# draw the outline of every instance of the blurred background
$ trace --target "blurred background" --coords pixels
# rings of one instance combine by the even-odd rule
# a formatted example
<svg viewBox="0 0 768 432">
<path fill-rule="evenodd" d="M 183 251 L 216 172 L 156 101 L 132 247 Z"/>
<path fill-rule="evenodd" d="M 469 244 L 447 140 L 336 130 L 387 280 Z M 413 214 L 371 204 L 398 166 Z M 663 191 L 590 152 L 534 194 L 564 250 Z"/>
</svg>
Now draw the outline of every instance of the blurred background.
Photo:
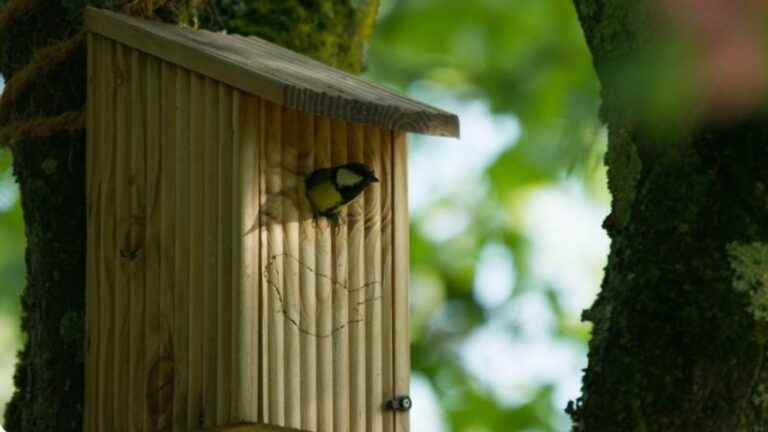
<svg viewBox="0 0 768 432">
<path fill-rule="evenodd" d="M 563 410 L 568 400 L 578 397 L 589 327 L 579 321 L 580 311 L 591 304 L 598 290 L 610 242 L 600 226 L 609 209 L 603 160 L 606 136 L 597 119 L 598 85 L 572 4 L 562 0 L 383 0 L 375 34 L 369 48 L 366 77 L 458 114 L 462 124 L 461 140 L 411 136 L 409 179 L 412 228 L 411 270 L 413 396 L 412 430 L 420 432 L 567 431 L 570 424 Z M 18 301 L 24 278 L 24 230 L 8 153 L 0 150 L 0 410 L 11 396 L 15 353 L 21 345 Z"/>
</svg>

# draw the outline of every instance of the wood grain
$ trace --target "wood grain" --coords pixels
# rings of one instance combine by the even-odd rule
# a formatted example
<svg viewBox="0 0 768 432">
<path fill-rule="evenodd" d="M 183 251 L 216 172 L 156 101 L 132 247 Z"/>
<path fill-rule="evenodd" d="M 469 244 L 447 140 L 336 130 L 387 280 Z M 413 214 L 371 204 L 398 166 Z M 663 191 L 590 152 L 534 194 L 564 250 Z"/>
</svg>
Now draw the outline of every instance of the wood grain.
<svg viewBox="0 0 768 432">
<path fill-rule="evenodd" d="M 308 430 L 316 430 L 318 418 L 317 389 L 317 310 L 316 287 L 316 258 L 315 251 L 316 231 L 311 209 L 307 206 L 300 206 L 300 250 L 299 259 L 301 263 L 300 274 L 300 287 L 302 327 L 301 338 L 301 384 L 302 428 Z M 296 168 L 299 173 L 308 173 L 313 171 L 315 166 L 315 119 L 313 115 L 299 112 L 298 128 L 299 132 L 298 152 Z M 306 199 L 302 195 L 296 199 Z"/>
<path fill-rule="evenodd" d="M 239 209 L 240 220 L 233 226 L 238 227 L 237 238 L 240 242 L 239 254 L 240 270 L 240 290 L 241 294 L 238 327 L 241 354 L 235 367 L 241 370 L 239 390 L 239 414 L 241 418 L 251 421 L 258 421 L 261 389 L 259 383 L 259 373 L 262 363 L 260 345 L 261 318 L 260 299 L 260 248 L 258 222 L 259 202 L 259 121 L 260 101 L 256 98 L 242 94 L 239 109 L 239 148 L 236 160 L 239 160 Z"/>
<path fill-rule="evenodd" d="M 131 78 L 130 85 L 131 135 L 130 139 L 131 171 L 129 179 L 131 186 L 131 210 L 129 216 L 131 220 L 130 239 L 122 253 L 130 263 L 131 278 L 129 282 L 131 294 L 129 320 L 129 362 L 130 366 L 128 387 L 129 401 L 128 407 L 129 417 L 128 430 L 140 429 L 144 427 L 146 413 L 144 404 L 146 392 L 145 368 L 146 324 L 145 290 L 146 236 L 146 158 L 145 137 L 146 83 L 144 77 L 146 57 L 135 50 L 131 50 L 130 58 Z"/>
<path fill-rule="evenodd" d="M 365 300 L 367 291 L 365 287 L 365 233 L 364 222 L 365 200 L 364 196 L 349 204 L 347 212 L 348 248 L 348 267 L 350 335 L 349 361 L 350 399 L 350 431 L 365 431 L 367 422 L 367 402 L 370 397 L 367 393 L 366 373 L 367 369 L 366 316 L 367 305 Z M 364 162 L 365 126 L 357 124 L 350 124 L 348 136 L 348 157 L 350 161 Z"/>
<path fill-rule="evenodd" d="M 284 290 L 283 280 L 285 265 L 284 244 L 284 225 L 272 221 L 268 221 L 267 254 L 263 263 L 266 276 L 266 288 L 269 301 L 269 311 L 267 317 L 268 358 L 269 364 L 265 378 L 268 382 L 269 413 L 267 424 L 285 425 L 285 338 L 286 316 L 283 301 Z M 263 173 L 266 178 L 266 193 L 269 198 L 279 197 L 282 191 L 283 164 L 282 159 L 283 132 L 281 128 L 283 109 L 275 104 L 267 104 L 265 130 L 267 135 L 264 147 L 264 156 L 266 163 Z M 283 202 L 278 198 L 273 209 L 276 215 L 282 215 Z"/>
<path fill-rule="evenodd" d="M 383 392 L 383 354 L 382 349 L 383 325 L 383 318 L 381 297 L 384 290 L 382 286 L 382 259 L 380 214 L 381 204 L 381 182 L 372 184 L 364 193 L 365 205 L 363 215 L 365 242 L 365 284 L 368 288 L 364 300 L 366 304 L 366 355 L 367 406 L 367 432 L 383 432 L 382 401 L 385 396 Z M 364 162 L 377 173 L 381 171 L 381 163 L 380 152 L 381 147 L 380 136 L 376 128 L 366 127 L 365 131 L 366 143 L 364 150 Z"/>
<path fill-rule="evenodd" d="M 316 232 L 315 284 L 317 315 L 317 358 L 316 362 L 317 374 L 317 396 L 318 418 L 317 431 L 322 432 L 332 432 L 334 424 L 333 420 L 334 408 L 333 390 L 334 386 L 333 350 L 332 339 L 333 333 L 332 274 L 332 252 L 331 223 L 325 218 L 318 218 Z M 331 134 L 330 119 L 318 117 L 316 121 L 315 150 L 315 166 L 318 168 L 331 166 Z"/>
<path fill-rule="evenodd" d="M 116 360 L 115 355 L 116 342 L 114 338 L 116 325 L 115 318 L 116 299 L 115 280 L 116 250 L 115 227 L 115 126 L 114 122 L 115 105 L 106 101 L 114 100 L 116 84 L 114 69 L 114 42 L 108 39 L 101 39 L 99 57 L 104 61 L 103 68 L 104 80 L 102 84 L 103 109 L 100 110 L 101 117 L 100 140 L 100 167 L 102 171 L 99 203 L 101 208 L 100 213 L 99 297 L 100 309 L 100 335 L 99 354 L 101 358 L 100 371 L 101 418 L 99 424 L 106 429 L 113 429 L 115 425 L 115 398 L 103 397 L 109 392 L 117 374 L 115 367 Z"/>
<path fill-rule="evenodd" d="M 284 135 L 281 148 L 282 154 L 282 168 L 283 184 L 282 191 L 286 205 L 282 205 L 282 221 L 284 232 L 284 265 L 282 283 L 284 318 L 285 356 L 285 426 L 297 428 L 301 426 L 301 374 L 300 331 L 303 325 L 303 318 L 301 313 L 300 282 L 299 210 L 296 204 L 300 197 L 293 171 L 297 164 L 299 141 L 299 131 L 297 127 L 299 117 L 297 112 L 292 110 L 284 110 L 281 127 Z"/>
<path fill-rule="evenodd" d="M 117 324 L 114 329 L 113 337 L 116 342 L 116 388 L 127 389 L 129 383 L 130 355 L 130 309 L 124 306 L 130 303 L 131 262 L 124 257 L 126 248 L 130 248 L 131 226 L 131 191 L 129 177 L 131 170 L 131 136 L 132 132 L 130 102 L 130 49 L 120 44 L 115 44 L 114 61 L 114 72 L 116 89 L 115 94 L 116 99 L 127 103 L 115 104 L 115 158 L 116 162 L 115 179 L 115 212 L 117 250 L 114 256 L 117 273 L 115 289 L 115 317 Z M 129 405 L 129 392 L 121 391 L 116 397 L 114 418 L 118 425 L 128 425 L 130 412 L 124 408 Z"/>
<path fill-rule="evenodd" d="M 458 119 L 455 115 L 399 95 L 394 92 L 262 40 L 202 31 L 195 31 L 177 26 L 148 21 L 104 10 L 88 8 L 85 13 L 86 28 L 90 31 L 109 37 L 170 62 L 215 79 L 283 106 L 331 118 L 377 126 L 382 128 L 437 135 L 459 137 Z"/>
<path fill-rule="evenodd" d="M 204 404 L 204 425 L 213 426 L 219 424 L 219 372 L 218 365 L 221 347 L 219 336 L 219 292 L 220 288 L 219 281 L 220 215 L 220 151 L 218 114 L 219 106 L 218 82 L 206 78 L 205 93 L 206 121 L 207 127 L 205 149 L 205 183 L 204 187 L 205 207 L 205 243 L 204 247 L 205 261 L 205 274 L 204 305 L 205 309 L 204 370 Z"/>
<path fill-rule="evenodd" d="M 394 359 L 398 354 L 393 346 L 393 329 L 395 325 L 393 309 L 393 294 L 396 288 L 393 283 L 392 264 L 393 260 L 392 227 L 392 186 L 393 182 L 392 173 L 391 131 L 377 129 L 370 132 L 379 136 L 380 145 L 377 154 L 379 160 L 376 172 L 383 180 L 378 183 L 380 194 L 380 204 L 381 256 L 381 298 L 382 320 L 386 323 L 382 327 L 382 400 L 380 404 L 380 410 L 386 400 L 394 398 L 394 376 L 393 371 Z M 383 415 L 383 431 L 391 431 L 394 427 L 394 413 L 386 410 Z"/>
<path fill-rule="evenodd" d="M 219 353 L 217 366 L 218 406 L 216 420 L 218 424 L 228 423 L 232 421 L 231 398 L 233 394 L 232 377 L 235 372 L 232 368 L 232 359 L 235 355 L 232 330 L 233 310 L 233 296 L 238 289 L 233 283 L 232 267 L 233 259 L 233 200 L 234 184 L 232 174 L 234 170 L 233 151 L 234 144 L 232 124 L 233 112 L 233 91 L 226 85 L 218 82 L 219 104 L 218 118 L 219 130 L 219 163 L 218 167 L 220 207 L 218 224 L 220 228 L 220 238 L 218 242 L 218 301 L 219 307 L 217 311 L 218 326 Z"/>
<path fill-rule="evenodd" d="M 334 120 L 288 109 L 96 35 L 90 35 L 87 177 L 86 187 L 88 211 L 86 430 L 191 430 L 247 421 L 318 432 L 391 432 L 408 430 L 408 414 L 384 411 L 383 401 L 408 393 L 408 242 L 405 133 Z M 354 160 L 370 165 L 381 180 L 341 211 L 339 226 L 320 216 L 315 222 L 303 191 L 303 178 L 314 169 L 341 164 Z"/>
<path fill-rule="evenodd" d="M 332 363 L 334 380 L 333 391 L 334 426 L 332 431 L 339 432 L 349 432 L 350 393 L 349 384 L 349 313 L 348 306 L 349 302 L 347 233 L 348 213 L 346 208 L 342 208 L 339 213 L 340 226 L 333 228 L 332 233 L 333 263 L 332 274 L 332 293 L 333 333 L 332 337 L 333 347 L 333 359 Z M 335 166 L 342 165 L 348 162 L 347 151 L 347 125 L 344 121 L 331 121 L 331 165 Z"/>
<path fill-rule="evenodd" d="M 396 396 L 408 395 L 410 390 L 410 325 L 408 292 L 410 284 L 409 250 L 410 252 L 409 233 L 407 150 L 407 141 L 406 134 L 401 132 L 392 132 L 393 136 L 392 155 L 393 231 L 393 269 L 394 297 L 393 301 L 394 361 L 394 392 Z M 395 432 L 408 432 L 410 428 L 410 416 L 408 412 L 397 412 Z"/>
<path fill-rule="evenodd" d="M 191 153 L 192 141 L 190 72 L 177 67 L 175 81 L 175 105 L 173 112 L 175 119 L 175 134 L 176 138 L 174 159 L 175 163 L 175 219 L 173 253 L 174 267 L 174 321 L 173 336 L 175 371 L 173 412 L 174 416 L 174 425 L 180 430 L 188 430 L 197 424 L 188 412 L 190 395 L 191 367 L 190 357 L 191 353 L 190 334 L 193 318 L 190 313 L 192 293 L 191 268 L 192 245 L 197 241 L 192 238 L 192 205 L 191 172 L 192 160 Z"/>
<path fill-rule="evenodd" d="M 205 352 L 206 302 L 206 279 L 205 275 L 206 253 L 205 248 L 206 212 L 207 202 L 205 196 L 207 131 L 206 110 L 201 108 L 206 106 L 206 78 L 194 73 L 190 73 L 190 104 L 193 108 L 190 113 L 190 173 L 188 180 L 190 187 L 190 241 L 194 243 L 190 251 L 189 267 L 190 271 L 189 338 L 189 389 L 187 418 L 190 425 L 198 425 L 205 415 L 206 402 L 205 383 L 205 366 L 206 356 Z"/>
</svg>

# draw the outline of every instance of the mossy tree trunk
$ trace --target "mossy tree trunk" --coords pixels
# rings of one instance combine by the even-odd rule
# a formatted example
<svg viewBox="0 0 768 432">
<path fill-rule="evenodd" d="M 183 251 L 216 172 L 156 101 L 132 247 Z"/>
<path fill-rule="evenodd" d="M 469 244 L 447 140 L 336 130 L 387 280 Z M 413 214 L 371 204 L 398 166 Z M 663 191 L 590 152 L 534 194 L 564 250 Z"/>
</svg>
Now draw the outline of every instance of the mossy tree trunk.
<svg viewBox="0 0 768 432">
<path fill-rule="evenodd" d="M 632 57 L 655 47 L 649 45 L 662 24 L 657 18 L 661 2 L 646 0 L 574 0 L 602 87 L 603 105 L 601 113 L 609 128 L 608 168 L 609 186 L 613 196 L 612 212 L 604 224 L 613 242 L 602 288 L 594 305 L 583 316 L 595 325 L 580 399 L 568 407 L 576 432 L 628 431 L 768 431 L 768 368 L 766 364 L 768 331 L 768 118 L 755 109 L 727 118 L 701 117 L 692 122 L 639 118 L 646 110 L 639 95 L 659 91 L 640 76 L 653 73 L 653 65 L 632 63 Z M 635 64 L 639 73 L 617 73 L 627 64 Z M 682 76 L 696 76 L 695 70 L 687 70 Z"/>
<path fill-rule="evenodd" d="M 82 429 L 83 401 L 85 245 L 86 225 L 84 136 L 81 113 L 85 99 L 85 67 L 84 46 L 75 38 L 82 29 L 81 12 L 87 3 L 172 22 L 185 21 L 245 29 L 355 73 L 362 67 L 364 45 L 370 35 L 379 1 L 316 0 L 304 1 L 267 0 L 261 1 L 139 0 L 128 2 L 108 0 L 9 0 L 0 12 L 0 70 L 7 84 L 4 101 L 0 101 L 0 144 L 11 148 L 15 175 L 20 186 L 27 240 L 27 283 L 22 296 L 24 347 L 19 356 L 15 378 L 16 391 L 5 412 L 5 428 L 10 432 L 78 431 Z M 57 55 L 62 47 L 72 48 L 64 57 Z M 258 21 L 246 13 L 261 11 Z M 222 13 L 215 19 L 206 16 L 213 11 Z"/>
</svg>

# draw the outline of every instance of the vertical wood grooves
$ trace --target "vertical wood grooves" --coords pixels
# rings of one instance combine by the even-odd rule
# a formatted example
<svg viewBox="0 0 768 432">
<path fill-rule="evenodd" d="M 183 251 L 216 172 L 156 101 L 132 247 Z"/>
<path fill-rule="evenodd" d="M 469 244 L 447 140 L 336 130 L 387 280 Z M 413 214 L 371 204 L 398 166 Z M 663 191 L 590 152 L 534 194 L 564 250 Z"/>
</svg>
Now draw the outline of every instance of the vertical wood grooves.
<svg viewBox="0 0 768 432">
<path fill-rule="evenodd" d="M 382 180 L 378 183 L 380 196 L 380 202 L 378 212 L 380 216 L 379 225 L 381 240 L 380 252 L 381 256 L 381 304 L 383 325 L 382 326 L 382 398 L 386 400 L 394 397 L 393 351 L 393 330 L 395 323 L 391 321 L 393 312 L 392 305 L 393 296 L 392 263 L 392 229 L 391 206 L 391 142 L 389 132 L 380 128 L 374 131 L 380 137 L 380 147 L 377 151 L 377 163 L 376 172 Z M 383 415 L 383 431 L 394 432 L 394 418 L 395 414 L 391 411 L 385 411 Z"/>
<path fill-rule="evenodd" d="M 333 383 L 334 432 L 349 432 L 349 412 L 350 408 L 349 391 L 349 366 L 348 362 L 349 338 L 349 327 L 348 302 L 349 290 L 347 268 L 348 261 L 347 246 L 347 233 L 346 226 L 349 222 L 347 207 L 339 211 L 339 226 L 333 227 L 332 232 L 333 265 L 331 274 L 332 278 L 333 346 L 333 359 L 332 364 L 334 384 Z M 332 119 L 331 124 L 332 129 L 331 160 L 333 167 L 347 163 L 347 128 L 344 122 Z"/>
<path fill-rule="evenodd" d="M 205 204 L 205 244 L 204 248 L 205 262 L 204 269 L 206 282 L 204 292 L 205 326 L 204 352 L 205 356 L 204 379 L 204 424 L 208 427 L 216 425 L 217 421 L 219 395 L 218 380 L 218 369 L 217 365 L 220 354 L 220 349 L 218 337 L 219 319 L 217 312 L 219 308 L 219 283 L 218 272 L 219 250 L 219 214 L 220 210 L 219 191 L 220 178 L 219 174 L 219 127 L 218 123 L 219 97 L 217 82 L 205 78 L 205 87 L 207 138 L 204 144 L 205 152 Z"/>
<path fill-rule="evenodd" d="M 380 183 L 375 183 L 368 188 L 364 195 L 365 203 L 363 220 L 365 229 L 365 246 L 366 296 L 364 300 L 366 304 L 367 336 L 366 354 L 368 391 L 369 398 L 367 404 L 369 432 L 382 432 L 382 407 L 379 403 L 387 396 L 383 394 L 382 371 L 382 311 L 381 244 L 380 220 L 379 216 L 380 204 Z M 381 172 L 380 160 L 378 156 L 380 151 L 380 136 L 373 127 L 365 127 L 367 143 L 363 150 L 365 161 L 377 173 Z"/>
<path fill-rule="evenodd" d="M 365 271 L 364 216 L 365 200 L 364 196 L 352 202 L 348 207 L 347 215 L 349 267 L 348 281 L 350 289 L 349 293 L 350 345 L 349 351 L 350 359 L 349 367 L 350 377 L 350 431 L 366 431 L 367 418 L 366 365 L 366 302 L 364 301 L 367 290 L 363 288 L 365 281 Z M 348 135 L 349 161 L 364 161 L 363 151 L 365 140 L 363 125 L 355 124 L 350 124 L 350 131 Z"/>
<path fill-rule="evenodd" d="M 299 238 L 298 209 L 296 205 L 300 197 L 298 177 L 296 173 L 298 144 L 297 113 L 292 110 L 284 110 L 281 125 L 283 130 L 282 155 L 282 165 L 281 174 L 283 178 L 281 195 L 281 199 L 285 204 L 282 208 L 282 216 L 285 245 L 283 279 L 283 312 L 287 319 L 283 319 L 285 339 L 285 416 L 285 426 L 296 428 L 301 427 L 300 360 L 300 328 L 303 324 L 303 318 L 300 313 L 299 283 Z"/>
<path fill-rule="evenodd" d="M 146 223 L 145 194 L 146 177 L 145 140 L 145 116 L 144 112 L 146 104 L 144 70 L 145 58 L 135 50 L 130 50 L 130 59 L 131 126 L 132 132 L 130 139 L 131 163 L 131 172 L 129 181 L 131 182 L 130 240 L 124 254 L 130 262 L 131 285 L 130 311 L 129 362 L 131 366 L 129 372 L 129 402 L 128 407 L 129 417 L 128 430 L 143 428 L 145 415 L 144 404 L 146 382 L 144 378 L 145 326 L 145 265 L 146 259 L 145 236 Z"/>
<path fill-rule="evenodd" d="M 175 368 L 173 406 L 174 425 L 181 431 L 190 430 L 193 425 L 188 411 L 189 383 L 192 379 L 190 358 L 189 327 L 193 318 L 190 315 L 191 284 L 190 279 L 191 270 L 189 266 L 191 243 L 191 218 L 192 212 L 190 200 L 191 137 L 190 110 L 190 73 L 182 68 L 176 68 L 175 91 L 176 106 L 173 111 L 175 116 L 176 134 L 175 159 L 176 163 L 175 178 L 175 200 L 174 255 L 174 360 Z"/>
<path fill-rule="evenodd" d="M 162 421 L 159 410 L 157 395 L 161 386 L 159 373 L 163 367 L 158 361 L 161 357 L 165 341 L 167 324 L 166 319 L 162 314 L 162 279 L 161 245 L 162 240 L 161 171 L 161 158 L 162 132 L 160 128 L 161 78 L 159 61 L 152 57 L 146 57 L 146 66 L 144 70 L 146 86 L 146 104 L 145 108 L 146 122 L 146 195 L 145 205 L 146 217 L 145 244 L 146 250 L 145 287 L 146 328 L 145 343 L 145 368 L 142 375 L 147 384 L 146 392 L 143 396 L 143 409 L 147 411 L 145 418 L 145 430 L 159 429 Z"/>
<path fill-rule="evenodd" d="M 219 194 L 220 198 L 218 223 L 220 228 L 220 235 L 218 243 L 218 305 L 217 311 L 218 321 L 218 339 L 219 343 L 217 367 L 218 375 L 217 381 L 218 393 L 217 424 L 225 424 L 230 421 L 232 388 L 228 385 L 232 380 L 231 359 L 233 354 L 232 333 L 233 286 L 232 281 L 232 211 L 233 200 L 232 163 L 233 154 L 232 143 L 232 91 L 223 84 L 218 83 L 219 101 L 218 121 L 219 127 L 219 162 L 217 172 L 219 179 Z"/>
<path fill-rule="evenodd" d="M 316 273 L 315 278 L 318 314 L 317 333 L 318 337 L 317 358 L 318 369 L 317 374 L 318 428 L 319 432 L 333 432 L 333 368 L 331 363 L 333 359 L 332 335 L 333 327 L 332 283 L 329 278 L 332 277 L 332 245 L 331 234 L 332 224 L 325 218 L 320 217 L 317 224 L 316 259 Z M 315 162 L 316 168 L 325 168 L 331 166 L 331 137 L 330 122 L 328 118 L 317 117 Z"/>
<path fill-rule="evenodd" d="M 263 100 L 259 99 L 259 119 L 258 123 L 259 147 L 257 151 L 259 164 L 259 231 L 259 248 L 260 252 L 259 259 L 260 285 L 260 321 L 261 325 L 260 338 L 260 357 L 262 361 L 262 366 L 260 370 L 259 383 L 261 394 L 260 420 L 268 423 L 273 420 L 270 415 L 271 407 L 269 402 L 272 395 L 269 389 L 269 368 L 272 362 L 270 350 L 271 342 L 269 321 L 271 317 L 271 296 L 272 290 L 269 282 L 267 265 L 270 260 L 268 247 L 270 231 L 270 222 L 266 214 L 268 176 L 270 167 L 266 149 L 269 145 L 267 132 L 268 118 L 268 103 Z"/>
<path fill-rule="evenodd" d="M 395 394 L 400 395 L 408 394 L 410 385 L 410 326 L 408 293 L 410 285 L 410 272 L 409 253 L 410 249 L 409 234 L 409 219 L 407 187 L 408 183 L 407 156 L 407 140 L 405 132 L 396 132 L 392 133 L 392 145 L 393 221 L 394 253 L 393 264 L 394 286 L 398 288 L 394 291 L 393 312 L 393 327 L 395 336 L 394 347 Z M 408 432 L 410 428 L 410 416 L 408 412 L 403 412 L 396 415 L 397 422 L 395 432 Z"/>
<path fill-rule="evenodd" d="M 270 307 L 267 320 L 269 339 L 269 367 L 267 371 L 270 391 L 269 396 L 269 415 L 268 422 L 272 424 L 283 425 L 285 420 L 284 339 L 284 317 L 285 312 L 281 299 L 283 292 L 282 280 L 284 271 L 283 240 L 283 226 L 279 223 L 282 212 L 282 201 L 280 197 L 282 185 L 282 132 L 279 126 L 282 122 L 282 108 L 273 104 L 268 104 L 267 133 L 267 142 L 265 146 L 267 165 L 265 174 L 267 178 L 267 199 L 275 202 L 274 208 L 269 209 L 277 219 L 267 221 L 269 231 L 267 259 L 265 265 L 269 301 Z"/>
<path fill-rule="evenodd" d="M 246 269 L 242 264 L 242 246 L 246 240 L 241 237 L 242 210 L 248 201 L 242 200 L 243 188 L 241 181 L 241 130 L 240 126 L 241 112 L 241 98 L 239 92 L 230 90 L 232 94 L 227 126 L 231 131 L 228 144 L 232 152 L 228 162 L 228 174 L 231 186 L 229 193 L 232 200 L 230 210 L 229 248 L 231 252 L 230 275 L 231 302 L 230 306 L 231 316 L 229 330 L 231 337 L 231 358 L 227 366 L 231 371 L 230 379 L 227 384 L 230 389 L 230 404 L 229 421 L 243 419 L 254 420 L 248 413 L 246 403 L 249 398 L 247 394 L 249 375 L 245 367 L 251 359 L 252 350 L 245 335 L 254 327 L 246 319 L 253 314 L 249 310 L 247 290 L 251 288 L 240 278 Z"/>
<path fill-rule="evenodd" d="M 205 337 L 206 313 L 205 309 L 206 291 L 205 255 L 206 237 L 206 203 L 205 188 L 207 171 L 205 167 L 206 151 L 207 124 L 203 107 L 206 103 L 205 78 L 190 72 L 190 109 L 189 116 L 190 130 L 190 170 L 187 179 L 190 185 L 190 228 L 189 233 L 190 241 L 195 241 L 195 246 L 191 247 L 189 260 L 190 270 L 190 291 L 189 314 L 190 318 L 189 353 L 189 378 L 188 423 L 197 426 L 203 417 L 207 399 L 205 391 Z"/>
<path fill-rule="evenodd" d="M 176 105 L 176 66 L 162 62 L 160 66 L 160 118 L 162 122 L 160 128 L 160 175 L 158 179 L 160 186 L 158 213 L 160 225 L 159 248 L 160 255 L 159 280 L 160 309 L 158 318 L 161 322 L 158 340 L 158 346 L 150 376 L 154 379 L 157 389 L 149 395 L 149 402 L 154 408 L 149 410 L 154 419 L 157 430 L 173 429 L 175 394 L 177 390 L 175 385 L 176 359 L 178 346 L 174 343 L 176 334 L 175 299 L 177 288 L 175 281 L 175 265 L 174 252 L 176 215 L 176 149 L 178 137 L 176 124 L 177 120 Z"/>
<path fill-rule="evenodd" d="M 103 428 L 110 429 L 115 428 L 115 400 L 107 396 L 116 377 L 116 341 L 114 337 L 116 301 L 115 282 L 116 273 L 114 268 L 115 258 L 115 200 L 115 125 L 114 121 L 115 105 L 107 101 L 102 112 L 101 147 L 101 169 L 105 170 L 102 178 L 100 224 L 101 235 L 100 272 L 100 297 L 102 322 L 100 324 L 102 363 L 101 397 L 104 399 L 101 412 Z M 108 39 L 103 39 L 100 50 L 104 63 L 103 97 L 108 101 L 114 100 L 116 87 L 114 65 L 114 55 L 115 43 Z"/>
<path fill-rule="evenodd" d="M 408 223 L 405 133 L 329 119 L 285 108 L 100 37 L 88 35 L 87 182 L 88 225 L 86 414 L 84 430 L 156 430 L 183 431 L 241 421 L 257 421 L 315 432 L 408 432 L 408 414 L 384 411 L 384 400 L 408 393 L 410 361 L 408 327 Z M 381 180 L 340 211 L 338 226 L 322 216 L 315 221 L 305 196 L 304 177 L 314 170 L 351 161 L 367 163 Z"/>
<path fill-rule="evenodd" d="M 238 187 L 239 211 L 234 212 L 240 218 L 232 223 L 236 229 L 235 234 L 236 248 L 238 255 L 236 260 L 240 266 L 240 300 L 235 299 L 236 308 L 239 304 L 239 320 L 234 324 L 238 327 L 241 358 L 232 366 L 243 372 L 238 381 L 237 388 L 240 396 L 239 415 L 246 420 L 255 422 L 259 420 L 258 397 L 260 390 L 258 379 L 260 367 L 259 350 L 260 312 L 258 300 L 259 296 L 259 251 L 258 209 L 259 201 L 258 152 L 258 101 L 246 95 L 241 95 L 238 91 L 235 103 L 239 115 L 234 127 L 239 128 L 235 138 L 237 151 L 234 160 L 237 168 L 236 172 Z"/>
<path fill-rule="evenodd" d="M 317 345 L 316 307 L 315 264 L 315 239 L 316 231 L 311 208 L 305 205 L 300 207 L 300 233 L 301 249 L 299 257 L 301 264 L 300 274 L 301 320 L 302 325 L 301 342 L 301 395 L 302 417 L 301 428 L 310 431 L 317 430 L 317 374 L 316 367 Z M 301 133 L 298 149 L 297 172 L 302 173 L 309 173 L 313 171 L 315 166 L 314 159 L 315 118 L 311 114 L 299 113 L 298 129 Z M 306 200 L 305 196 L 299 196 L 299 200 Z M 305 191 L 302 183 L 300 190 Z M 303 178 L 298 180 L 303 183 Z"/>
<path fill-rule="evenodd" d="M 115 219 L 117 232 L 113 258 L 117 271 L 115 300 L 116 304 L 115 317 L 117 321 L 113 337 L 117 343 L 116 362 L 117 378 L 116 376 L 116 388 L 127 389 L 129 384 L 130 322 L 130 309 L 124 306 L 130 303 L 131 265 L 122 255 L 130 238 L 130 222 L 131 204 L 128 177 L 131 170 L 130 146 L 132 130 L 130 117 L 131 111 L 128 87 L 131 81 L 129 52 L 121 44 L 115 44 L 115 64 L 117 81 L 116 100 L 125 101 L 116 105 L 115 125 L 116 181 L 115 199 L 117 204 Z M 128 425 L 130 412 L 125 409 L 129 402 L 129 393 L 125 390 L 116 395 L 115 418 L 118 425 Z"/>
</svg>

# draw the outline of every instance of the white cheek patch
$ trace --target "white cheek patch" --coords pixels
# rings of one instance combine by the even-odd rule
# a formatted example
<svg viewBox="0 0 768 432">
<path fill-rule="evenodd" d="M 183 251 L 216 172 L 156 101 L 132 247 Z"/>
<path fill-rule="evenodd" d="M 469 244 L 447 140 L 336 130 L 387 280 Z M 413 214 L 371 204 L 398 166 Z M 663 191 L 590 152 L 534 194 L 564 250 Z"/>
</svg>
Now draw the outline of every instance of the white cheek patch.
<svg viewBox="0 0 768 432">
<path fill-rule="evenodd" d="M 338 186 L 343 187 L 349 187 L 354 186 L 360 183 L 363 179 L 363 177 L 349 170 L 345 169 L 338 169 L 336 177 L 336 182 Z"/>
</svg>

